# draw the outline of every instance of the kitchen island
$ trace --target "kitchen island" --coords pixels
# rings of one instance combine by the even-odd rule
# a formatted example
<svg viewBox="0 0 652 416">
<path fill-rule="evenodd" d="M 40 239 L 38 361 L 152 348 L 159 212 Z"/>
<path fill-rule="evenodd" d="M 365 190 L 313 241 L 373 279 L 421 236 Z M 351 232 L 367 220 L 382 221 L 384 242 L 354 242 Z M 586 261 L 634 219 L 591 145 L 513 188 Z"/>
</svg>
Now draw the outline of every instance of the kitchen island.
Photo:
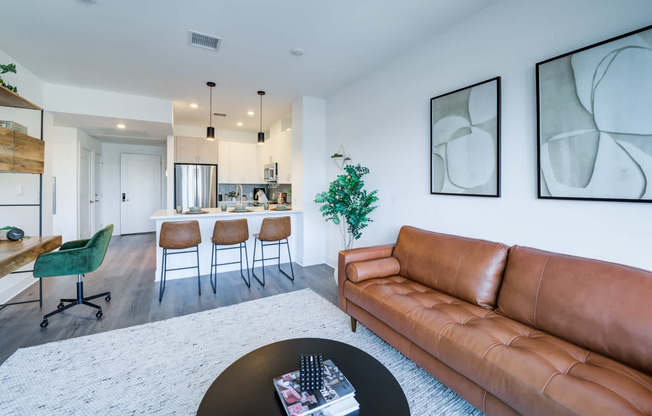
<svg viewBox="0 0 652 416">
<path fill-rule="evenodd" d="M 199 222 L 202 242 L 199 247 L 200 274 L 206 277 L 210 272 L 212 242 L 211 240 L 215 223 L 218 220 L 247 219 L 250 238 L 246 243 L 249 259 L 249 268 L 253 263 L 254 235 L 259 232 L 263 219 L 267 217 L 280 216 L 289 216 L 291 220 L 292 235 L 288 238 L 290 250 L 293 260 L 295 260 L 295 234 L 299 231 L 298 221 L 302 212 L 290 209 L 282 210 L 276 210 L 275 206 L 271 205 L 269 210 L 265 210 L 261 207 L 247 207 L 251 212 L 235 212 L 231 206 L 226 212 L 218 208 L 203 208 L 201 214 L 193 214 L 187 213 L 177 214 L 175 210 L 157 210 L 151 217 L 156 223 L 156 282 L 161 279 L 161 265 L 163 249 L 158 246 L 160 235 L 161 224 L 166 221 L 180 221 L 195 220 Z M 182 254 L 167 257 L 168 269 L 174 268 L 194 266 L 196 261 L 195 254 Z M 167 272 L 167 279 L 175 279 L 189 277 L 196 277 L 196 268 Z M 235 261 L 239 259 L 238 250 L 219 251 L 220 263 Z M 238 264 L 233 264 L 219 267 L 219 273 L 240 269 Z M 279 254 L 275 247 L 265 247 L 265 257 L 275 257 Z M 281 249 L 281 263 L 287 263 L 287 250 L 284 245 Z M 268 267 L 277 265 L 277 259 L 264 262 Z M 260 258 L 260 244 L 257 248 L 257 258 Z M 260 272 L 261 263 L 257 262 L 256 266 Z"/>
</svg>

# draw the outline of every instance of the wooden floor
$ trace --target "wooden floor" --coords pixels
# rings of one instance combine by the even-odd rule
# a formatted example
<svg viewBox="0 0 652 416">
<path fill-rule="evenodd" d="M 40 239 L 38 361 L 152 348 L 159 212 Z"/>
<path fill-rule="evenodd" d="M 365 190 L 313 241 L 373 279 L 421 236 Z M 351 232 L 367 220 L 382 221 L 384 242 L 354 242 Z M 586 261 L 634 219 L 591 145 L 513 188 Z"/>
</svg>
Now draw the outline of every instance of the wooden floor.
<svg viewBox="0 0 652 416">
<path fill-rule="evenodd" d="M 302 289 L 309 288 L 333 303 L 337 303 L 337 290 L 333 277 L 333 268 L 323 265 L 304 267 L 294 264 L 295 282 L 278 273 L 275 265 L 266 267 L 266 284 L 263 288 L 253 277 L 251 288 L 247 288 L 238 271 L 218 274 L 217 294 L 213 294 L 208 276 L 201 277 L 202 295 L 198 296 L 196 278 L 168 280 L 162 303 L 158 301 L 158 282 L 154 282 L 155 266 L 155 233 L 113 237 L 102 266 L 84 278 L 84 295 L 88 296 L 105 291 L 111 291 L 112 299 L 107 303 L 102 297 L 92 301 L 102 306 L 104 315 L 100 320 L 95 317 L 96 310 L 84 305 L 79 305 L 49 318 L 49 325 L 45 328 L 40 327 L 43 315 L 55 310 L 60 298 L 76 298 L 76 276 L 43 278 L 43 307 L 39 308 L 38 303 L 10 306 L 0 310 L 0 364 L 19 348 L 147 323 Z M 12 301 L 19 301 L 38 298 L 38 284 L 36 283 Z"/>
</svg>

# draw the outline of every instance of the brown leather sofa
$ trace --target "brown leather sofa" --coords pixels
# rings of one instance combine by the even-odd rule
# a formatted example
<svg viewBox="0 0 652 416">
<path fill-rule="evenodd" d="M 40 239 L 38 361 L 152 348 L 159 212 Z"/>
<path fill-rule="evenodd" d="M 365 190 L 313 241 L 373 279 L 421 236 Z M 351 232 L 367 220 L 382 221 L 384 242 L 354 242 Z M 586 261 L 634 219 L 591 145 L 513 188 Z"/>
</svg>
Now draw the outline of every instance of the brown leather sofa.
<svg viewBox="0 0 652 416">
<path fill-rule="evenodd" d="M 396 244 L 343 251 L 339 254 L 338 286 L 340 307 L 351 316 L 353 331 L 357 320 L 479 409 L 488 414 L 567 415 L 652 415 L 652 272 L 601 261 L 548 252 L 535 249 L 430 232 L 406 226 L 401 229 Z"/>
</svg>

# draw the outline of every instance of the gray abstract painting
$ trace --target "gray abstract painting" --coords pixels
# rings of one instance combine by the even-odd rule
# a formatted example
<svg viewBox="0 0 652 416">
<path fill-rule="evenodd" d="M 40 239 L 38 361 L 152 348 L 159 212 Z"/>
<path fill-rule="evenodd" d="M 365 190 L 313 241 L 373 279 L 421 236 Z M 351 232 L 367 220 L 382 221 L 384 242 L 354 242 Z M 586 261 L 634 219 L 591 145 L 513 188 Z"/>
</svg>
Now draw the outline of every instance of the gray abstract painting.
<svg viewBox="0 0 652 416">
<path fill-rule="evenodd" d="M 431 194 L 447 194 L 496 197 L 500 196 L 499 179 L 499 166 L 500 76 L 477 84 L 436 97 L 431 99 Z"/>
<path fill-rule="evenodd" d="M 537 73 L 539 168 L 539 198 L 546 198 L 652 202 L 652 88 L 652 26 L 570 53 L 537 64 Z"/>
</svg>

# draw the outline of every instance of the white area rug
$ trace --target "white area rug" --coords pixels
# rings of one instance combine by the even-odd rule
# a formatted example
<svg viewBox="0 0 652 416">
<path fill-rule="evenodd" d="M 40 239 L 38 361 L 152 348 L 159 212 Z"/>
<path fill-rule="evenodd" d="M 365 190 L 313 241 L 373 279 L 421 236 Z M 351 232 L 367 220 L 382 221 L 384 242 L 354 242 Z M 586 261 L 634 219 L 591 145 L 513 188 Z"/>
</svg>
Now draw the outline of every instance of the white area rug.
<svg viewBox="0 0 652 416">
<path fill-rule="evenodd" d="M 404 390 L 413 415 L 465 415 L 481 413 L 360 324 L 356 333 L 350 332 L 350 318 L 338 308 L 310 290 L 299 291 L 162 321 L 18 350 L 0 368 L 0 414 L 5 415 L 194 415 L 204 394 L 215 379 L 226 367 L 245 354 L 267 344 L 286 339 L 308 337 L 330 338 L 358 347 L 375 357 L 392 372 Z M 283 311 L 287 312 L 289 304 L 298 313 L 278 315 Z"/>
</svg>

